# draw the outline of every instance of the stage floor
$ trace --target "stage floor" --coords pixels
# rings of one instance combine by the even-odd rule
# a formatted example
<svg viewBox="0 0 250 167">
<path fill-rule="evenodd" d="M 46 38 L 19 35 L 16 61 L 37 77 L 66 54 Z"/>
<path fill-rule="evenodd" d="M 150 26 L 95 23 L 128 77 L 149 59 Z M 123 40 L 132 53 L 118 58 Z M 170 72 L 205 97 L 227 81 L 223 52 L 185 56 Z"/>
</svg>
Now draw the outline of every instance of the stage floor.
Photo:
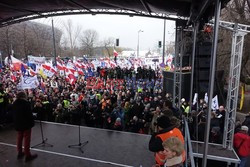
<svg viewBox="0 0 250 167">
<path fill-rule="evenodd" d="M 148 143 L 150 139 L 150 135 L 145 135 L 125 132 L 121 132 L 108 130 L 85 127 L 81 127 L 81 142 L 88 141 L 90 142 L 83 148 L 84 153 L 81 153 L 79 149 L 75 148 L 68 148 L 68 145 L 77 144 L 79 143 L 78 136 L 78 126 L 53 123 L 43 122 L 44 137 L 48 139 L 47 143 L 52 144 L 54 147 L 40 147 L 32 148 L 32 153 L 38 153 L 38 158 L 30 162 L 26 163 L 22 160 L 16 160 L 16 131 L 12 128 L 7 128 L 0 131 L 0 167 L 23 167 L 21 166 L 29 167 L 56 167 L 60 166 L 65 167 L 75 167 L 79 166 L 88 167 L 110 167 L 115 166 L 128 167 L 132 166 L 137 167 L 151 167 L 154 163 L 153 153 L 148 150 Z M 31 146 L 34 146 L 42 141 L 40 127 L 37 122 L 35 126 L 32 130 L 32 139 Z"/>
<path fill-rule="evenodd" d="M 208 153 L 207 158 L 208 160 L 213 160 L 222 163 L 216 163 L 221 166 L 219 167 L 226 166 L 227 166 L 226 164 L 238 164 L 240 163 L 240 159 L 239 158 L 234 150 L 230 150 L 223 148 L 224 147 L 220 144 L 209 143 L 208 146 Z M 204 142 L 192 141 L 193 155 L 197 158 L 203 158 L 204 144 Z M 215 162 L 211 161 L 209 161 L 208 165 L 209 164 L 216 164 Z M 215 165 L 209 165 L 215 167 L 217 166 Z M 225 165 L 221 165 L 221 164 L 225 164 Z"/>
</svg>

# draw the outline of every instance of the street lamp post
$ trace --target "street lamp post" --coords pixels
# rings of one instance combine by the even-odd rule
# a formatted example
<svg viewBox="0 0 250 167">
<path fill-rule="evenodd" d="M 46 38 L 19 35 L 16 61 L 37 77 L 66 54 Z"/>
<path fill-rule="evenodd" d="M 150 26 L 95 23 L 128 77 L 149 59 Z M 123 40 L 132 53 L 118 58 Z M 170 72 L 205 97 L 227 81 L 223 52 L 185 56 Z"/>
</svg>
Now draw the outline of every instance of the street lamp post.
<svg viewBox="0 0 250 167">
<path fill-rule="evenodd" d="M 137 59 L 139 56 L 139 33 L 142 32 L 143 32 L 143 30 L 139 30 L 138 33 L 138 37 L 137 50 Z"/>
</svg>

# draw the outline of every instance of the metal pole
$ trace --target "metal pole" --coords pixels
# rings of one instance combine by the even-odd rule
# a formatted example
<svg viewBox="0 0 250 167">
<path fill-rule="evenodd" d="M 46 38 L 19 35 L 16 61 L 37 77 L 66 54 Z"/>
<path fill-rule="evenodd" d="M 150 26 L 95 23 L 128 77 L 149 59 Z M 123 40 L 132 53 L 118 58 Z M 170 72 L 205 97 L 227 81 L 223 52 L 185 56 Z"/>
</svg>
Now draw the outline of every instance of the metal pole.
<svg viewBox="0 0 250 167">
<path fill-rule="evenodd" d="M 179 80 L 178 95 L 178 100 L 179 110 L 181 105 L 182 91 L 182 80 L 183 74 L 182 72 L 183 64 L 182 60 L 183 62 L 184 47 L 184 29 L 185 28 L 181 27 L 181 33 L 180 37 L 181 35 L 180 41 L 181 39 L 180 44 L 180 51 L 179 64 L 180 62 L 179 71 Z"/>
<path fill-rule="evenodd" d="M 164 28 L 163 41 L 163 50 L 162 61 L 164 64 L 165 50 L 165 38 L 166 24 L 166 19 L 164 19 Z"/>
<path fill-rule="evenodd" d="M 177 76 L 176 78 L 177 68 L 177 61 L 178 59 L 177 55 L 179 54 L 179 45 L 178 41 L 179 43 L 178 39 L 179 39 L 178 37 L 179 33 L 178 35 L 178 30 L 177 21 L 175 21 L 176 25 L 175 40 L 175 50 L 174 65 L 174 80 L 173 93 L 172 98 L 173 96 L 172 105 L 175 106 L 176 106 L 175 99 L 176 101 L 175 97 L 176 99 L 176 92 L 177 94 L 176 89 L 176 84 Z"/>
<path fill-rule="evenodd" d="M 190 104 L 189 113 L 190 113 L 192 106 L 192 99 L 193 93 L 194 73 L 194 67 L 195 59 L 196 47 L 196 43 L 197 33 L 199 25 L 199 23 L 194 23 L 194 27 L 193 40 L 192 56 L 192 60 L 191 75 L 190 91 L 189 106 Z M 197 102 L 198 104 L 198 101 Z"/>
<path fill-rule="evenodd" d="M 140 29 L 138 32 L 138 37 L 137 50 L 137 59 L 139 56 L 139 37 Z"/>
<path fill-rule="evenodd" d="M 54 28 L 53 17 L 52 20 L 52 28 L 53 40 L 54 54 L 54 66 L 57 66 L 56 55 L 56 51 L 55 38 Z"/>
<path fill-rule="evenodd" d="M 207 123 L 206 126 L 204 145 L 204 150 L 203 154 L 202 167 L 206 167 L 207 165 L 207 156 L 208 148 L 209 136 L 210 128 L 211 110 L 211 105 L 213 93 L 214 83 L 215 78 L 216 56 L 218 37 L 219 20 L 221 5 L 221 0 L 216 0 L 215 9 L 215 20 L 214 29 L 213 42 L 211 59 L 210 66 L 209 86 L 208 103 Z"/>
<path fill-rule="evenodd" d="M 1 51 L 0 52 L 0 64 L 3 66 L 4 63 L 3 63 Z"/>
</svg>

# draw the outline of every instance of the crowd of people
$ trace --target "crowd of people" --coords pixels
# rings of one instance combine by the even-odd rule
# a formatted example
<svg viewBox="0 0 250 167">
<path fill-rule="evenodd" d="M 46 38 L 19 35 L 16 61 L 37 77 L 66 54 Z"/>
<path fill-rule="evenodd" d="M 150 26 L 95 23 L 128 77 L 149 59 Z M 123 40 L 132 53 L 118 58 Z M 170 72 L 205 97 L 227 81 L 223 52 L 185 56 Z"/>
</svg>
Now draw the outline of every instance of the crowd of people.
<svg viewBox="0 0 250 167">
<path fill-rule="evenodd" d="M 143 68 L 139 67 L 136 72 L 132 69 L 122 69 L 118 67 L 114 68 L 97 68 L 93 75 L 89 76 L 78 76 L 77 81 L 73 84 L 65 81 L 65 77 L 60 75 L 55 75 L 51 78 L 43 79 L 38 76 L 38 80 L 42 80 L 43 87 L 41 85 L 34 89 L 27 89 L 25 90 L 28 96 L 28 99 L 31 104 L 33 113 L 37 113 L 37 119 L 56 122 L 60 123 L 77 124 L 86 125 L 91 127 L 95 127 L 120 130 L 124 130 L 134 132 L 146 133 L 150 129 L 145 128 L 150 120 L 151 114 L 148 113 L 156 109 L 156 105 L 162 105 L 163 101 L 163 96 L 161 88 L 162 82 L 161 75 L 158 68 L 156 71 L 150 68 Z M 1 89 L 3 101 L 1 104 L 1 124 L 11 121 L 12 104 L 16 98 L 16 92 L 18 92 L 16 85 L 20 82 L 20 76 L 7 68 L 2 70 L 1 75 Z M 14 82 L 10 76 L 14 74 L 16 78 Z"/>
<path fill-rule="evenodd" d="M 162 160 L 158 161 L 160 165 L 165 165 L 161 161 L 165 161 L 167 153 L 165 148 L 170 147 L 166 142 L 168 138 L 170 143 L 176 140 L 165 134 L 172 133 L 177 134 L 179 140 L 184 145 L 184 141 L 180 129 L 182 129 L 182 118 L 186 117 L 188 121 L 190 131 L 191 139 L 195 140 L 204 141 L 204 135 L 206 123 L 207 103 L 202 99 L 197 104 L 190 107 L 187 101 L 184 98 L 179 105 L 180 110 L 175 106 L 172 105 L 172 98 L 170 94 L 164 94 L 162 90 L 162 76 L 159 69 L 154 70 L 150 68 L 126 69 L 118 68 L 97 68 L 91 76 L 78 76 L 77 81 L 73 84 L 65 81 L 64 76 L 56 75 L 48 79 L 43 79 L 43 84 L 34 89 L 26 89 L 27 99 L 31 105 L 31 110 L 38 120 L 69 124 L 82 125 L 93 127 L 147 134 L 152 135 L 149 145 L 149 149 L 153 152 L 157 153 L 161 152 L 164 155 Z M 6 68 L 1 70 L 0 80 L 2 81 L 0 85 L 0 125 L 13 121 L 13 102 L 17 99 L 16 95 L 18 91 L 16 86 L 20 79 L 17 74 L 15 80 L 12 79 L 13 72 Z M 211 117 L 210 137 L 209 141 L 215 143 L 222 143 L 225 117 L 225 109 L 221 105 L 218 111 L 213 111 Z M 249 115 L 243 123 L 236 126 L 236 140 L 243 129 L 246 141 L 249 141 L 249 125 L 250 127 Z M 237 149 L 244 146 L 246 151 L 241 157 L 249 156 L 250 144 L 243 144 L 238 141 L 235 145 Z M 181 151 L 175 150 L 177 156 L 182 157 L 177 160 L 179 165 L 186 160 Z M 172 162 L 169 159 L 168 163 Z"/>
</svg>

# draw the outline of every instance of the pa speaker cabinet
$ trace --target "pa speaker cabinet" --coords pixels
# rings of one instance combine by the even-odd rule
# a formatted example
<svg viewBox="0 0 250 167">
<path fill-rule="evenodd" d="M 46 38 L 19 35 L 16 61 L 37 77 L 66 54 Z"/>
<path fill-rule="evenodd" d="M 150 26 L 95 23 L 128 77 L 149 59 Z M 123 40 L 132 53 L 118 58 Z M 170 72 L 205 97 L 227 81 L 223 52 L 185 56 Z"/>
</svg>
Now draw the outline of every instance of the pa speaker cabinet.
<svg viewBox="0 0 250 167">
<path fill-rule="evenodd" d="M 171 93 L 169 94 L 173 95 L 174 85 L 174 72 L 167 71 L 163 71 L 163 91 L 166 95 L 166 93 Z M 189 72 L 185 72 L 187 73 L 182 73 L 182 84 L 181 82 L 182 87 L 181 98 L 186 98 L 184 99 L 189 100 L 190 88 L 190 83 L 191 73 Z"/>
</svg>

